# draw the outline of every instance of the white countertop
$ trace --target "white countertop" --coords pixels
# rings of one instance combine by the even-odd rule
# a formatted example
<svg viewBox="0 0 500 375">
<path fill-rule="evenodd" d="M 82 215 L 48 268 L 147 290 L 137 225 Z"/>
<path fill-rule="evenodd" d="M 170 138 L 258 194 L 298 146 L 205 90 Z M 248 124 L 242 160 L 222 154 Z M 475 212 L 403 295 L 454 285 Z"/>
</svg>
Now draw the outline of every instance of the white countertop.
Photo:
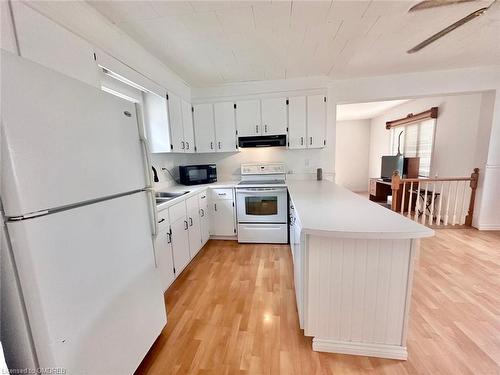
<svg viewBox="0 0 500 375">
<path fill-rule="evenodd" d="M 302 180 L 287 180 L 286 184 L 302 227 L 302 233 L 343 238 L 390 239 L 420 238 L 434 236 L 434 231 L 403 216 L 377 204 L 330 181 Z M 175 185 L 156 190 L 172 192 L 189 191 L 188 193 L 156 206 L 159 212 L 179 202 L 208 188 L 235 188 L 240 181 L 222 181 L 209 184 L 188 186 L 180 185 Z"/>
<path fill-rule="evenodd" d="M 288 190 L 301 224 L 303 233 L 344 238 L 385 239 L 400 239 L 428 237 L 433 236 L 434 231 L 403 216 L 379 205 L 332 182 L 311 180 L 307 181 L 291 181 L 287 180 Z"/>
</svg>

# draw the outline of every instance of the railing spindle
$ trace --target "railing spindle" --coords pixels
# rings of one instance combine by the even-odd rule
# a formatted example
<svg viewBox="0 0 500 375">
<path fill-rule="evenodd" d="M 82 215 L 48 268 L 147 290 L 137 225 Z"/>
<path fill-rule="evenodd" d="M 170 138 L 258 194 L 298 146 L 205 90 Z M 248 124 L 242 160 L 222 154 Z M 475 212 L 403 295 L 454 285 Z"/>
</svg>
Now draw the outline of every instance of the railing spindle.
<svg viewBox="0 0 500 375">
<path fill-rule="evenodd" d="M 452 219 L 452 225 L 456 225 L 456 219 L 458 200 L 458 195 L 459 181 L 456 181 L 454 195 L 454 207 Z"/>
<path fill-rule="evenodd" d="M 429 183 L 427 181 L 425 185 L 425 190 L 422 208 L 422 214 L 421 223 L 424 224 L 425 224 L 426 218 L 427 198 L 428 190 Z"/>
<path fill-rule="evenodd" d="M 411 218 L 411 208 L 412 204 L 413 190 L 413 180 L 410 184 L 409 197 L 408 212 L 407 217 L 410 218 Z"/>
<path fill-rule="evenodd" d="M 465 221 L 465 210 L 464 206 L 465 198 L 467 190 L 467 182 L 465 181 L 462 183 L 463 187 L 462 198 L 461 200 L 460 209 L 459 224 L 462 225 Z"/>
<path fill-rule="evenodd" d="M 443 197 L 443 190 L 444 182 L 445 181 L 441 182 L 439 199 L 438 208 L 438 212 L 436 220 L 436 225 L 440 226 L 441 218 L 442 205 Z"/>
<path fill-rule="evenodd" d="M 428 220 L 429 225 L 432 225 L 434 220 L 434 206 L 436 191 L 436 184 L 437 183 L 433 182 L 431 194 L 431 198 L 430 213 L 429 222 Z"/>
<path fill-rule="evenodd" d="M 446 210 L 444 220 L 444 224 L 445 226 L 448 225 L 449 219 L 449 208 L 451 197 L 451 193 L 452 183 L 450 180 L 448 183 L 448 193 L 446 199 Z"/>
<path fill-rule="evenodd" d="M 401 214 L 405 213 L 404 212 L 404 208 L 405 204 L 404 205 L 405 199 L 405 194 L 406 186 L 406 182 L 403 183 L 403 188 L 401 202 Z"/>
<path fill-rule="evenodd" d="M 416 196 L 415 207 L 415 211 L 414 220 L 418 222 L 420 207 L 420 194 L 421 184 L 419 180 L 418 184 Z"/>
</svg>

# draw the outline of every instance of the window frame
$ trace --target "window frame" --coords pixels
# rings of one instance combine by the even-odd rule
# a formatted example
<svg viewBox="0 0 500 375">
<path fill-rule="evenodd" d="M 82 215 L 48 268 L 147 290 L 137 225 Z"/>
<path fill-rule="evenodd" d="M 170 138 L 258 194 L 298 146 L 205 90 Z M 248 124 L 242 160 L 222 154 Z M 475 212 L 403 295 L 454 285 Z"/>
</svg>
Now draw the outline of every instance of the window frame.
<svg viewBox="0 0 500 375">
<path fill-rule="evenodd" d="M 419 158 L 419 149 L 422 130 L 421 130 L 423 122 L 432 121 L 432 127 L 433 125 L 432 134 L 432 141 L 430 153 L 429 171 L 428 175 L 421 174 L 420 166 L 418 176 L 427 178 L 431 176 L 434 159 L 434 150 L 435 146 L 436 132 L 437 118 L 426 118 L 428 119 L 423 119 L 417 122 L 409 123 L 402 125 L 394 126 L 390 128 L 391 132 L 390 149 L 391 154 L 394 154 L 397 149 L 397 137 L 401 130 L 405 131 L 402 136 L 403 137 L 402 148 L 402 153 L 403 157 L 409 157 L 405 155 L 407 142 L 407 128 L 410 126 L 417 126 L 418 128 L 417 132 L 416 149 L 415 155 Z"/>
</svg>

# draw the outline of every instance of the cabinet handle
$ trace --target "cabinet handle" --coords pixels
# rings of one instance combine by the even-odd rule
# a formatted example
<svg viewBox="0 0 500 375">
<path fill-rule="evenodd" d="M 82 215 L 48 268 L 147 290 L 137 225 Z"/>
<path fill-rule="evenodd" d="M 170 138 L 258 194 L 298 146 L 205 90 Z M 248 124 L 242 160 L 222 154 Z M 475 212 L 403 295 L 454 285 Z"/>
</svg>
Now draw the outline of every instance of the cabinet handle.
<svg viewBox="0 0 500 375">
<path fill-rule="evenodd" d="M 256 125 L 256 133 L 258 133 L 258 125 Z"/>
<path fill-rule="evenodd" d="M 300 137 L 300 145 L 304 145 L 304 137 Z"/>
<path fill-rule="evenodd" d="M 218 148 L 221 149 L 221 143 L 219 140 L 218 144 Z"/>
<path fill-rule="evenodd" d="M 217 206 L 215 202 L 214 205 L 214 210 L 217 211 Z"/>
<path fill-rule="evenodd" d="M 202 196 L 201 195 L 201 199 L 205 199 L 206 197 L 206 195 Z"/>
<path fill-rule="evenodd" d="M 189 219 L 189 226 L 193 226 L 193 220 L 190 216 Z"/>
<path fill-rule="evenodd" d="M 200 209 L 200 217 L 204 217 L 205 215 L 204 210 L 202 209 Z"/>
<path fill-rule="evenodd" d="M 171 243 L 172 241 L 172 237 L 171 233 L 167 233 L 167 237 L 168 235 L 167 239 L 167 243 Z"/>
<path fill-rule="evenodd" d="M 210 149 L 214 150 L 213 149 L 213 142 L 210 142 Z"/>
<path fill-rule="evenodd" d="M 310 137 L 310 145 L 314 144 L 313 143 L 313 137 Z"/>
<path fill-rule="evenodd" d="M 159 220 L 158 223 L 161 223 L 165 221 L 165 218 L 163 218 Z"/>
<path fill-rule="evenodd" d="M 186 149 L 189 150 L 189 142 L 186 142 Z"/>
<path fill-rule="evenodd" d="M 184 221 L 185 227 L 185 228 L 183 229 L 188 230 L 188 223 L 185 219 Z"/>
<path fill-rule="evenodd" d="M 265 124 L 264 129 L 265 133 L 267 133 L 267 124 Z"/>
<path fill-rule="evenodd" d="M 183 141 L 181 141 L 181 145 L 182 145 L 181 147 L 184 151 L 185 147 L 185 142 Z"/>
</svg>

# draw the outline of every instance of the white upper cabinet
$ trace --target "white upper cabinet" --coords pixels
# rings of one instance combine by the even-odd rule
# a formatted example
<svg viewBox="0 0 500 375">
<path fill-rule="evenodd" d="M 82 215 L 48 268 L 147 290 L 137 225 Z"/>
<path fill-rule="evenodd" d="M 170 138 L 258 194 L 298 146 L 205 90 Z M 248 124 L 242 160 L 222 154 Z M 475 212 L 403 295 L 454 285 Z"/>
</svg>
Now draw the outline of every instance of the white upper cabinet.
<svg viewBox="0 0 500 375">
<path fill-rule="evenodd" d="M 199 104 L 193 106 L 194 110 L 193 116 L 194 118 L 194 122 L 197 152 L 199 153 L 214 152 L 216 151 L 215 148 L 216 143 L 215 138 L 215 130 L 214 121 L 213 104 Z"/>
<path fill-rule="evenodd" d="M 170 143 L 169 123 L 166 96 L 162 97 L 153 93 L 143 92 L 143 105 L 144 121 L 146 125 L 148 140 L 150 147 L 150 151 L 153 153 L 161 153 L 170 152 Z"/>
<path fill-rule="evenodd" d="M 218 152 L 226 152 L 237 151 L 236 129 L 235 118 L 235 111 L 233 102 L 214 103 L 214 110 L 215 128 L 216 140 L 215 147 Z"/>
<path fill-rule="evenodd" d="M 253 136 L 260 135 L 262 131 L 261 104 L 260 100 L 256 99 L 257 100 L 248 100 L 235 102 L 237 106 L 236 111 L 236 123 L 239 137 L 246 136 Z"/>
<path fill-rule="evenodd" d="M 261 105 L 262 121 L 260 135 L 275 135 L 286 134 L 287 126 L 287 113 L 286 98 L 269 98 L 265 99 L 262 99 Z"/>
<path fill-rule="evenodd" d="M 179 96 L 169 93 L 167 99 L 168 97 L 168 110 L 170 130 L 171 144 L 171 152 L 185 152 L 184 134 L 182 120 L 182 102 Z"/>
<path fill-rule="evenodd" d="M 321 148 L 325 146 L 326 142 L 326 96 L 322 95 L 307 96 L 307 148 Z"/>
<path fill-rule="evenodd" d="M 297 149 L 306 148 L 307 128 L 307 123 L 306 100 L 306 96 L 301 96 L 297 97 L 289 97 L 288 114 L 288 121 L 289 119 L 288 128 L 288 140 L 290 149 Z"/>
<path fill-rule="evenodd" d="M 185 152 L 189 153 L 193 153 L 196 151 L 195 144 L 193 124 L 192 109 L 191 104 L 184 100 L 182 100 L 181 103 L 182 118 L 183 130 L 185 146 Z"/>
<path fill-rule="evenodd" d="M 99 70 L 93 56 L 94 52 L 93 46 L 86 41 L 27 6 L 20 1 L 11 2 L 15 23 L 15 27 L 21 56 L 96 87 L 100 87 Z"/>
</svg>

